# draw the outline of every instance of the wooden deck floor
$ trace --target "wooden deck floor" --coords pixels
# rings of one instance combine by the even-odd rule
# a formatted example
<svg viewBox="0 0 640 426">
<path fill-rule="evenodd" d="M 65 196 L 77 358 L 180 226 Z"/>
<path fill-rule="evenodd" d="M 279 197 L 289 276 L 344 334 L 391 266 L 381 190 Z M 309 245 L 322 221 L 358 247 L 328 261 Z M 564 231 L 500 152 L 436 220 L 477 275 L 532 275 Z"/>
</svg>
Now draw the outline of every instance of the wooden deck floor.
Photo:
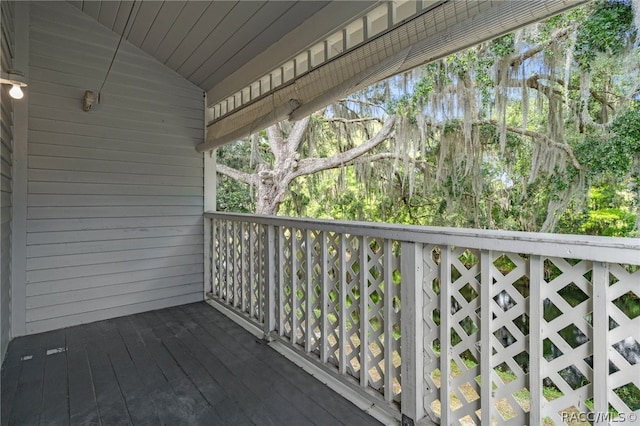
<svg viewBox="0 0 640 426">
<path fill-rule="evenodd" d="M 11 343 L 2 369 L 1 402 L 1 424 L 31 425 L 44 424 L 58 425 L 73 424 L 118 425 L 122 424 L 151 425 L 161 424 L 170 425 L 375 425 L 376 421 L 205 303 L 199 303 L 114 319 L 16 339 Z"/>
</svg>

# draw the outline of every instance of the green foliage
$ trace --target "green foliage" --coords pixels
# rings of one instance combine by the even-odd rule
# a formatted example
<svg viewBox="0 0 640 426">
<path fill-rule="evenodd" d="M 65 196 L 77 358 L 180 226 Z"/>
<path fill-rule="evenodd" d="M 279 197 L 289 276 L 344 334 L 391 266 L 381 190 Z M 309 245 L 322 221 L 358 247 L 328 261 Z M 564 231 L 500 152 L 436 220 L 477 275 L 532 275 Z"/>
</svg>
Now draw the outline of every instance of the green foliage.
<svg viewBox="0 0 640 426">
<path fill-rule="evenodd" d="M 218 175 L 218 184 L 216 197 L 217 211 L 225 211 L 245 213 L 250 213 L 255 211 L 255 204 L 251 197 L 250 188 L 244 184 L 222 175 Z M 249 172 L 250 168 L 247 160 L 251 155 L 251 147 L 249 143 L 245 142 L 240 142 L 223 146 L 217 150 L 217 161 L 230 167 Z"/>
<path fill-rule="evenodd" d="M 589 177 L 594 178 L 605 175 L 610 175 L 618 177 L 624 177 L 628 174 L 635 159 L 640 153 L 640 108 L 637 102 L 633 102 L 632 106 L 622 113 L 613 121 L 610 134 L 606 134 L 599 136 L 588 136 L 578 143 L 574 150 L 576 156 L 581 164 L 589 165 L 588 171 Z"/>
<path fill-rule="evenodd" d="M 515 52 L 515 38 L 513 33 L 511 33 L 498 38 L 492 40 L 489 44 L 489 49 L 491 53 L 495 56 L 500 57 L 506 56 Z"/>
<path fill-rule="evenodd" d="M 633 14 L 631 1 L 599 1 L 593 13 L 579 26 L 575 49 L 575 57 L 581 66 L 588 69 L 598 54 L 605 54 L 611 56 L 618 56 L 627 48 L 630 39 L 635 36 L 635 31 L 632 26 Z"/>
<path fill-rule="evenodd" d="M 251 196 L 249 187 L 225 176 L 218 176 L 218 185 L 216 197 L 217 211 L 244 213 L 253 213 L 255 210 L 255 204 Z"/>
</svg>

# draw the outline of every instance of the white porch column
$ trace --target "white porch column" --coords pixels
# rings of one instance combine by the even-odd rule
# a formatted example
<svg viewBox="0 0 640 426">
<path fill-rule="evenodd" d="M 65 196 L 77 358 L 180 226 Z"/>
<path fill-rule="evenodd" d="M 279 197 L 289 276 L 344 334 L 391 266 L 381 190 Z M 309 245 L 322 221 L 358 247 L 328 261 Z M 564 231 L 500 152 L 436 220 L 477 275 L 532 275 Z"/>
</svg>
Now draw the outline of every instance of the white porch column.
<svg viewBox="0 0 640 426">
<path fill-rule="evenodd" d="M 402 426 L 413 426 L 425 416 L 422 383 L 424 375 L 423 346 L 423 322 L 422 317 L 423 299 L 422 295 L 423 275 L 423 244 L 409 242 L 401 242 L 401 275 L 402 279 L 401 290 L 402 307 L 401 312 L 402 358 L 401 372 L 402 382 Z"/>
<path fill-rule="evenodd" d="M 212 211 L 216 210 L 217 183 L 216 166 L 216 150 L 212 150 L 204 153 L 204 180 L 203 184 L 204 192 L 204 212 Z M 207 299 L 207 293 L 213 293 L 213 280 L 215 275 L 214 271 L 215 263 L 213 260 L 213 253 L 215 242 L 215 237 L 213 234 L 212 220 L 205 217 L 204 220 L 204 283 L 203 288 L 204 294 L 204 298 Z M 212 115 L 207 106 L 207 98 L 205 93 L 204 100 L 204 133 L 205 139 L 207 130 L 206 125 L 210 120 Z"/>
</svg>

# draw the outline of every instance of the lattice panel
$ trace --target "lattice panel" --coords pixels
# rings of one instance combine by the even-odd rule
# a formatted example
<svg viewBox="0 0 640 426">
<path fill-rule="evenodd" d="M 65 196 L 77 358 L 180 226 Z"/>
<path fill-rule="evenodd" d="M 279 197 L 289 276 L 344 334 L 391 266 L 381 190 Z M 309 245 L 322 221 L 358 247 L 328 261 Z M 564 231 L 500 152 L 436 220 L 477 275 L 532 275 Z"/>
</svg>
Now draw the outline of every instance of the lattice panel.
<svg viewBox="0 0 640 426">
<path fill-rule="evenodd" d="M 401 342 L 402 344 L 400 313 L 401 307 L 401 291 L 400 258 L 399 253 L 401 244 L 397 242 L 385 241 L 385 251 L 384 256 L 389 258 L 385 260 L 385 302 L 384 306 L 385 314 L 385 334 L 389 332 L 389 336 L 384 336 L 387 343 L 385 355 L 385 388 L 388 382 L 391 387 L 390 399 L 400 402 L 402 386 L 401 383 L 401 365 L 402 361 L 401 350 Z M 391 270 L 386 270 L 387 265 L 390 266 Z M 387 393 L 385 389 L 385 398 Z"/>
<path fill-rule="evenodd" d="M 576 261 L 559 258 L 546 258 L 543 263 L 544 267 L 543 297 L 544 311 L 544 324 L 541 338 L 543 342 L 543 358 L 542 362 L 543 386 L 554 391 L 545 393 L 543 403 L 543 414 L 557 424 L 564 424 L 560 413 L 583 412 L 590 411 L 585 403 L 592 395 L 592 370 L 590 365 L 592 352 L 591 338 L 592 334 L 591 315 L 592 309 L 591 262 L 587 261 Z"/>
<path fill-rule="evenodd" d="M 307 264 L 306 253 L 307 247 L 305 243 L 306 231 L 297 229 L 293 229 L 291 243 L 292 251 L 291 255 L 292 263 L 292 293 L 291 297 L 292 305 L 292 317 L 293 325 L 292 342 L 304 345 L 306 340 L 306 303 L 307 291 L 306 284 L 309 277 L 307 277 Z"/>
<path fill-rule="evenodd" d="M 231 261 L 233 266 L 232 283 L 233 296 L 230 304 L 235 307 L 241 309 L 243 298 L 243 282 L 242 271 L 244 252 L 243 254 L 244 237 L 242 234 L 242 230 L 241 223 L 237 222 L 233 222 L 232 234 L 233 241 L 231 242 L 233 249 L 233 253 Z"/>
<path fill-rule="evenodd" d="M 480 273 L 479 251 L 456 247 L 451 253 L 451 291 L 450 310 L 451 338 L 448 349 L 451 355 L 450 395 L 452 411 L 451 419 L 463 422 L 481 424 L 476 412 L 480 407 L 480 388 L 479 383 L 480 369 L 479 365 L 480 355 L 478 348 L 480 325 L 479 311 L 480 305 L 480 284 L 478 280 Z"/>
<path fill-rule="evenodd" d="M 213 268 L 212 285 L 212 292 L 214 297 L 221 298 L 222 294 L 221 289 L 222 285 L 220 265 L 222 256 L 221 254 L 223 245 L 221 235 L 221 221 L 216 220 L 212 220 L 212 253 L 211 255 Z"/>
<path fill-rule="evenodd" d="M 339 261 L 341 252 L 340 247 L 340 234 L 331 232 L 326 234 L 327 251 L 325 254 L 327 263 L 326 268 L 326 278 L 327 283 L 326 290 L 324 311 L 327 331 L 324 337 L 324 349 L 327 361 L 339 368 L 339 349 L 340 345 L 339 332 L 339 326 L 341 299 L 340 290 L 340 268 Z"/>
<path fill-rule="evenodd" d="M 323 233 L 319 231 L 308 231 L 308 238 L 309 244 L 307 258 L 309 263 L 308 268 L 311 275 L 309 279 L 310 281 L 309 285 L 310 291 L 308 295 L 308 315 L 306 321 L 309 321 L 308 328 L 310 332 L 306 337 L 307 352 L 311 352 L 319 354 L 321 337 L 321 305 L 322 283 L 322 243 Z"/>
<path fill-rule="evenodd" d="M 345 361 L 347 374 L 357 378 L 360 378 L 360 344 L 361 340 L 360 335 L 360 290 L 359 286 L 360 280 L 360 238 L 355 236 L 345 236 L 344 240 L 345 272 L 345 289 L 346 293 L 345 297 L 345 319 L 346 323 L 345 342 Z"/>
<path fill-rule="evenodd" d="M 291 338 L 292 326 L 292 309 L 293 305 L 292 292 L 293 294 L 292 283 L 293 274 L 292 267 L 292 251 L 291 246 L 293 237 L 291 228 L 286 227 L 282 227 L 279 241 L 280 246 L 278 247 L 279 259 L 277 263 L 279 270 L 278 294 L 279 306 L 278 316 L 280 325 L 279 328 L 280 335 Z"/>
<path fill-rule="evenodd" d="M 240 308 L 243 313 L 250 315 L 251 282 L 250 271 L 251 254 L 249 224 L 240 221 L 239 227 L 241 242 L 241 267 L 239 275 L 240 301 Z"/>
<path fill-rule="evenodd" d="M 218 294 L 221 300 L 227 301 L 227 297 L 229 270 L 228 258 L 230 257 L 228 253 L 230 249 L 230 244 L 228 230 L 229 223 L 226 221 L 222 221 L 218 223 L 218 228 L 219 250 L 217 259 L 218 263 L 217 276 L 219 289 Z"/>
<path fill-rule="evenodd" d="M 377 390 L 382 390 L 384 374 L 384 340 L 383 336 L 384 326 L 384 319 L 382 310 L 384 301 L 384 294 L 385 288 L 383 278 L 383 266 L 382 261 L 383 251 L 382 240 L 378 239 L 368 239 L 365 245 L 366 254 L 363 256 L 365 264 L 364 272 L 366 276 L 367 290 L 365 294 L 368 307 L 366 314 L 367 320 L 365 328 L 367 348 L 366 352 L 368 371 L 368 385 Z"/>
<path fill-rule="evenodd" d="M 493 284 L 490 291 L 489 309 L 492 320 L 490 324 L 491 342 L 491 366 L 492 406 L 482 408 L 491 410 L 491 419 L 498 424 L 524 425 L 528 423 L 529 400 L 528 385 L 529 355 L 528 350 L 529 318 L 528 311 L 529 281 L 527 267 L 527 260 L 516 254 L 510 253 L 494 253 L 491 259 L 491 275 Z M 489 386 L 488 380 L 482 380 L 482 386 Z"/>
<path fill-rule="evenodd" d="M 423 245 L 423 263 L 424 273 L 422 286 L 423 292 L 423 338 L 424 378 L 423 382 L 424 406 L 428 416 L 434 421 L 438 421 L 441 412 L 440 397 L 441 378 L 440 361 L 441 346 L 440 341 L 440 305 L 441 301 L 440 294 L 440 248 L 432 245 Z"/>
<path fill-rule="evenodd" d="M 258 224 L 248 223 L 248 248 L 249 252 L 248 267 L 248 273 L 249 279 L 248 288 L 250 293 L 249 300 L 249 314 L 251 318 L 259 323 L 263 323 L 264 319 L 264 296 L 265 292 L 264 261 L 264 247 L 263 249 L 264 230 L 263 226 Z"/>
<path fill-rule="evenodd" d="M 234 305 L 236 291 L 234 287 L 236 280 L 235 278 L 237 254 L 238 249 L 236 244 L 238 241 L 234 232 L 234 228 L 235 222 L 227 222 L 225 228 L 226 241 L 227 241 L 226 257 L 224 261 L 226 265 L 226 302 L 231 305 Z"/>
<path fill-rule="evenodd" d="M 640 266 L 610 264 L 609 281 L 610 285 L 608 292 L 610 321 L 609 322 L 609 388 L 608 397 L 610 406 L 619 413 L 625 413 L 628 417 L 630 413 L 637 413 L 636 419 L 640 419 Z"/>
</svg>

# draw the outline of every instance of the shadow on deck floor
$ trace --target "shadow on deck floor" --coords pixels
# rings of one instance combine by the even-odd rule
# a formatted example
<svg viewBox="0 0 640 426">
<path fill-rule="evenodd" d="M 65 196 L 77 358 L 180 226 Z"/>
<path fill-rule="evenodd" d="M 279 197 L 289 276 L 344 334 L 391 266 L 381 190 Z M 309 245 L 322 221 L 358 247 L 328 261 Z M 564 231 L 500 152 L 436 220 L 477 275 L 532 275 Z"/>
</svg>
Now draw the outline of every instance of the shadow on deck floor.
<svg viewBox="0 0 640 426">
<path fill-rule="evenodd" d="M 374 425 L 379 423 L 208 305 L 203 302 L 98 322 L 16 339 L 11 342 L 2 369 L 0 424 L 33 425 L 39 424 L 152 425 L 160 424 L 171 425 Z"/>
</svg>

